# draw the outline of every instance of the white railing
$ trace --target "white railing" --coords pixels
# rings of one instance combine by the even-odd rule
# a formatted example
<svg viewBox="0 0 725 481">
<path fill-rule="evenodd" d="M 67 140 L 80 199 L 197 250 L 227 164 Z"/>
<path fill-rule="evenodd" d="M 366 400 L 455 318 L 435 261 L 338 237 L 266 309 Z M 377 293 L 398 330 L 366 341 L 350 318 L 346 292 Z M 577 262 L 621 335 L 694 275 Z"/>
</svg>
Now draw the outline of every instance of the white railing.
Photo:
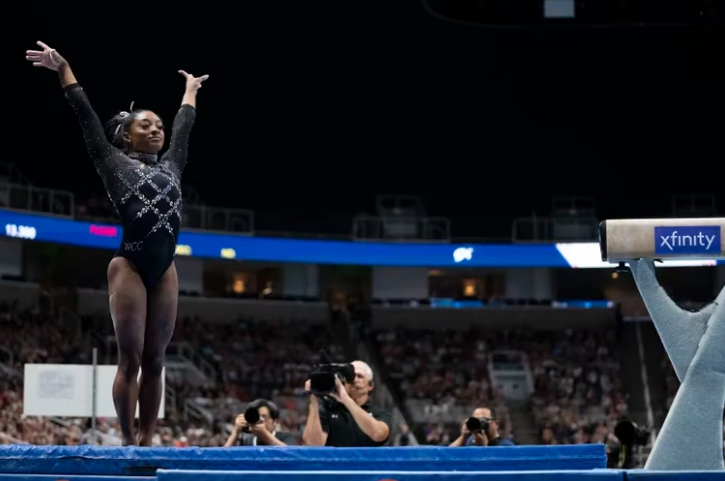
<svg viewBox="0 0 725 481">
<path fill-rule="evenodd" d="M 14 210 L 38 212 L 63 217 L 72 218 L 75 211 L 75 202 L 73 194 L 67 191 L 50 189 L 29 185 L 25 185 L 6 182 L 0 182 L 0 207 Z"/>
<path fill-rule="evenodd" d="M 23 171 L 15 164 L 8 162 L 0 162 L 0 178 L 4 182 L 8 182 L 16 184 L 25 185 L 29 185 L 32 183 L 30 181 Z"/>
<path fill-rule="evenodd" d="M 77 218 L 101 222 L 117 222 L 112 210 L 106 214 L 102 212 L 100 216 L 85 214 L 76 211 L 76 201 L 73 193 L 68 191 L 44 188 L 2 179 L 0 183 L 0 208 L 49 214 L 56 216 L 68 218 Z M 182 228 L 196 230 L 224 232 L 230 232 L 240 235 L 253 235 L 254 231 L 255 216 L 253 211 L 248 209 L 236 209 L 203 205 L 185 204 L 182 210 Z"/>
<path fill-rule="evenodd" d="M 593 217 L 546 217 L 532 216 L 514 219 L 512 226 L 512 242 L 594 242 L 598 241 L 598 230 L 599 220 Z"/>
<path fill-rule="evenodd" d="M 175 414 L 177 411 L 177 399 L 176 390 L 166 382 L 165 387 L 165 406 L 167 410 Z"/>
<path fill-rule="evenodd" d="M 450 242 L 450 219 L 437 217 L 369 216 L 362 215 L 354 218 L 352 228 L 352 238 L 357 241 L 375 241 L 428 242 Z"/>
<path fill-rule="evenodd" d="M 214 367 L 207 361 L 200 356 L 192 345 L 184 342 L 180 342 L 176 343 L 171 343 L 168 347 L 166 353 L 167 355 L 176 356 L 187 361 L 195 367 L 205 378 L 205 382 L 215 382 L 217 377 L 217 373 Z"/>
<path fill-rule="evenodd" d="M 209 424 L 213 424 L 214 420 L 213 414 L 208 410 L 202 407 L 191 399 L 187 399 L 184 404 L 184 420 L 188 422 L 190 418 L 198 420 L 203 421 Z"/>
<path fill-rule="evenodd" d="M 231 232 L 240 235 L 252 235 L 254 232 L 254 211 L 246 209 L 234 209 L 201 205 L 185 204 L 182 210 L 182 228 L 208 231 Z"/>
</svg>

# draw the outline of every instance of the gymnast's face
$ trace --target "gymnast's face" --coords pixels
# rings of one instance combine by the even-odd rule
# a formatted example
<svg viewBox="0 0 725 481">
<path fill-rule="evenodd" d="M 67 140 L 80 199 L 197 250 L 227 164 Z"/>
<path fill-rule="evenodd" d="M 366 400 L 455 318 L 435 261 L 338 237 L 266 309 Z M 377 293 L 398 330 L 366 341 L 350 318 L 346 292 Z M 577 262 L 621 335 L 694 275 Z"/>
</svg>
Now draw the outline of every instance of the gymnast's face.
<svg viewBox="0 0 725 481">
<path fill-rule="evenodd" d="M 129 152 L 140 152 L 154 154 L 158 153 L 163 147 L 165 138 L 163 122 L 153 111 L 142 111 L 134 115 L 134 120 L 129 129 L 123 137 L 129 147 Z"/>
</svg>

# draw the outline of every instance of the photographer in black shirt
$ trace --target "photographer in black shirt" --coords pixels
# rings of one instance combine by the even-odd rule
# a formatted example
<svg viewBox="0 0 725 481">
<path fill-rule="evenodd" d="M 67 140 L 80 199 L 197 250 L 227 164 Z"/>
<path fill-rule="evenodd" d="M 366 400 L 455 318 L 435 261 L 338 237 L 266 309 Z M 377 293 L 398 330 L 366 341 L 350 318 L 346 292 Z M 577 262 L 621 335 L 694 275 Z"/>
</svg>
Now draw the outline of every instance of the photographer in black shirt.
<svg viewBox="0 0 725 481">
<path fill-rule="evenodd" d="M 372 405 L 368 401 L 369 394 L 374 388 L 373 374 L 370 366 L 361 361 L 353 361 L 355 376 L 351 382 L 342 382 L 339 377 L 335 377 L 336 389 L 328 395 L 320 396 L 311 393 L 311 385 L 309 380 L 304 387 L 309 394 L 309 405 L 307 422 L 303 434 L 303 444 L 311 446 L 356 447 L 375 447 L 385 445 L 391 434 L 392 416 L 387 412 Z"/>
</svg>

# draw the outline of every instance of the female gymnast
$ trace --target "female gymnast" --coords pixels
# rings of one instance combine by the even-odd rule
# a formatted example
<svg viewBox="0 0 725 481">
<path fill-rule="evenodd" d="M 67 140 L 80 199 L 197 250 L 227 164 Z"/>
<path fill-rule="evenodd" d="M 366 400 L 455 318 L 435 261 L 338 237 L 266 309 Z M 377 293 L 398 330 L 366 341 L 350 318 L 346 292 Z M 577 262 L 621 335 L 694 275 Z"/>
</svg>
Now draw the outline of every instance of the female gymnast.
<svg viewBox="0 0 725 481">
<path fill-rule="evenodd" d="M 189 135 L 195 120 L 197 91 L 208 76 L 195 77 L 185 72 L 179 71 L 186 79 L 186 87 L 181 106 L 175 117 L 168 151 L 159 158 L 158 153 L 163 148 L 165 136 L 163 123 L 155 113 L 145 110 L 123 112 L 110 121 L 108 141 L 100 120 L 64 58 L 55 50 L 41 42 L 37 43 L 43 50 L 28 50 L 25 58 L 37 67 L 44 67 L 58 72 L 65 94 L 80 123 L 87 150 L 122 221 L 124 239 L 107 269 L 110 311 L 116 334 L 119 356 L 118 368 L 113 386 L 113 398 L 125 445 L 151 446 L 162 395 L 162 373 L 165 350 L 172 337 L 176 321 L 178 297 L 178 281 L 174 258 L 181 220 L 181 197 L 180 179 L 186 163 Z M 137 403 L 139 408 L 139 431 L 134 435 L 134 422 Z M 141 379 L 137 381 L 140 369 Z"/>
</svg>

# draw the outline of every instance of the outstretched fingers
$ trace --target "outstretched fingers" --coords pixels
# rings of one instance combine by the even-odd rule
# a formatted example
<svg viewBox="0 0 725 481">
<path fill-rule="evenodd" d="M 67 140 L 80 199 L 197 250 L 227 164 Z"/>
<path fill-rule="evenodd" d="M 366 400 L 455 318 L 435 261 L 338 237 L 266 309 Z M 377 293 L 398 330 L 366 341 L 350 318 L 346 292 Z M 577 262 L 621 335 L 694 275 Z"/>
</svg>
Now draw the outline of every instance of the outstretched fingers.
<svg viewBox="0 0 725 481">
<path fill-rule="evenodd" d="M 33 63 L 31 64 L 36 67 L 41 67 L 42 65 L 42 54 L 41 52 L 33 51 L 29 51 L 27 52 L 26 53 L 26 60 L 27 60 Z"/>
<path fill-rule="evenodd" d="M 188 80 L 189 79 L 195 79 L 201 82 L 205 81 L 209 78 L 209 74 L 198 77 L 195 77 L 187 72 L 183 70 L 179 70 L 178 72 L 182 75 Z"/>
</svg>

